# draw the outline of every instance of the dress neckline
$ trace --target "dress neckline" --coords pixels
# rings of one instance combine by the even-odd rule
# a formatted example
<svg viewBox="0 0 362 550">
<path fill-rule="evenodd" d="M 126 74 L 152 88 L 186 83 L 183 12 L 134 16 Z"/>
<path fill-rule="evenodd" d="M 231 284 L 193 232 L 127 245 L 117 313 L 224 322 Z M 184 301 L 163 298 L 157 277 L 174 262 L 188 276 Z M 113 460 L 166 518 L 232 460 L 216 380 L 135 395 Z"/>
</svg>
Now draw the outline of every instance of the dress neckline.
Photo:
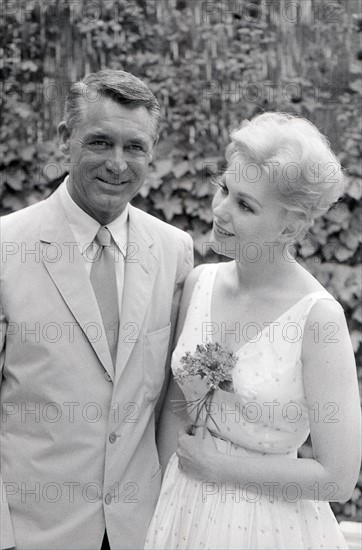
<svg viewBox="0 0 362 550">
<path fill-rule="evenodd" d="M 276 323 L 298 305 L 305 300 L 310 297 L 318 294 L 323 295 L 329 298 L 333 297 L 328 291 L 324 290 L 316 291 L 307 294 L 301 298 L 290 307 L 281 314 L 274 320 L 267 325 L 261 330 L 256 334 L 254 338 L 243 343 L 234 353 L 238 354 L 247 346 L 251 343 L 254 343 L 258 341 L 266 330 L 268 330 L 272 325 Z M 208 318 L 212 323 L 212 302 L 214 286 L 217 272 L 220 264 L 214 264 L 213 275 L 210 287 L 209 295 L 208 310 Z M 213 341 L 212 335 L 210 335 L 210 339 L 211 343 L 215 343 Z"/>
</svg>

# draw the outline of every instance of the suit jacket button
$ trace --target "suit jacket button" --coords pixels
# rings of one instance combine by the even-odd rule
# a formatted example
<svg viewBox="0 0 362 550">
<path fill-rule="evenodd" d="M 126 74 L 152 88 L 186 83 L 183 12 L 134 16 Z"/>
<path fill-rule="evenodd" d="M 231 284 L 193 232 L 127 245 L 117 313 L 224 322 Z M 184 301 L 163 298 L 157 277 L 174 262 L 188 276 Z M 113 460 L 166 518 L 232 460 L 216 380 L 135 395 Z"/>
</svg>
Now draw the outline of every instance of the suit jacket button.
<svg viewBox="0 0 362 550">
<path fill-rule="evenodd" d="M 112 378 L 111 377 L 107 371 L 105 371 L 104 376 L 105 380 L 110 381 L 108 382 L 112 382 Z"/>
<path fill-rule="evenodd" d="M 109 435 L 109 441 L 111 444 L 115 443 L 116 439 L 117 439 L 117 435 L 113 432 Z"/>
<path fill-rule="evenodd" d="M 106 494 L 105 498 L 105 502 L 108 506 L 112 501 L 112 497 L 111 494 L 107 493 L 109 494 Z"/>
</svg>

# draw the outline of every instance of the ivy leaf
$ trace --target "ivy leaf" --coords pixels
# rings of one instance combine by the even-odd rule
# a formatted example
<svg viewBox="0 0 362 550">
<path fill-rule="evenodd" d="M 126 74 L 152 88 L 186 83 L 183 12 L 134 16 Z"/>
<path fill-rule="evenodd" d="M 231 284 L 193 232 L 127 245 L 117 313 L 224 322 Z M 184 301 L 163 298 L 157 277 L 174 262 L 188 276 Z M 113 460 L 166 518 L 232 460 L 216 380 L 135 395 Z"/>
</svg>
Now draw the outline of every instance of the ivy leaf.
<svg viewBox="0 0 362 550">
<path fill-rule="evenodd" d="M 172 188 L 176 190 L 178 189 L 188 191 L 188 192 L 192 190 L 193 188 L 193 184 L 192 180 L 187 178 L 180 179 L 182 180 L 178 182 L 174 180 L 172 183 Z"/>
<path fill-rule="evenodd" d="M 189 197 L 184 200 L 184 204 L 185 208 L 187 214 L 194 216 L 198 211 L 199 207 L 199 203 L 198 202 L 195 198 Z"/>
<path fill-rule="evenodd" d="M 31 107 L 32 106 L 21 103 L 19 103 L 17 107 L 17 114 L 24 120 L 32 116 L 33 112 Z"/>
<path fill-rule="evenodd" d="M 318 249 L 319 245 L 317 240 L 314 235 L 308 234 L 304 239 L 300 245 L 299 244 L 298 252 L 303 258 L 307 258 L 314 255 Z"/>
<path fill-rule="evenodd" d="M 203 257 L 204 257 L 209 247 L 208 243 L 212 242 L 211 241 L 211 231 L 208 232 L 204 234 L 196 233 L 195 233 L 191 236 L 193 236 L 194 246 L 195 250 Z"/>
<path fill-rule="evenodd" d="M 362 240 L 362 235 L 360 231 L 350 230 L 348 231 L 345 230 L 340 233 L 339 238 L 340 242 L 346 247 L 354 253 L 358 248 L 359 244 Z"/>
<path fill-rule="evenodd" d="M 360 304 L 354 311 L 352 315 L 352 319 L 353 319 L 362 324 L 362 305 Z"/>
<path fill-rule="evenodd" d="M 359 303 L 359 299 L 361 294 L 360 281 L 361 279 L 360 266 L 354 267 L 355 266 L 328 264 L 328 266 L 332 275 L 331 286 L 334 290 L 333 295 L 352 308 L 356 307 Z"/>
<path fill-rule="evenodd" d="M 210 197 L 210 199 L 213 195 L 212 186 L 209 180 L 203 178 L 200 182 L 199 181 L 195 187 L 196 195 L 196 196 L 201 198 L 204 197 Z"/>
<path fill-rule="evenodd" d="M 354 255 L 354 250 L 352 250 L 340 244 L 340 246 L 335 250 L 334 255 L 336 259 L 340 262 L 344 262 L 349 259 Z"/>
<path fill-rule="evenodd" d="M 156 162 L 155 168 L 155 172 L 159 178 L 163 178 L 164 177 L 172 172 L 173 163 L 173 159 L 164 159 L 166 160 L 161 160 Z"/>
<path fill-rule="evenodd" d="M 328 235 L 326 230 L 324 226 L 325 226 L 323 218 L 319 218 L 311 228 L 310 230 L 310 234 L 313 235 L 313 239 L 317 241 L 320 245 L 325 245 L 328 239 Z"/>
<path fill-rule="evenodd" d="M 350 89 L 351 89 L 361 95 L 362 95 L 362 79 L 360 78 L 358 79 L 357 79 L 352 83 L 349 85 Z"/>
<path fill-rule="evenodd" d="M 16 160 L 18 160 L 18 156 L 16 152 L 16 149 L 13 149 L 8 147 L 4 144 L 0 144 L 0 154 L 1 164 L 6 165 L 7 165 Z"/>
<path fill-rule="evenodd" d="M 184 231 L 188 231 L 189 223 L 189 218 L 185 215 L 177 215 L 177 216 L 173 218 L 172 223 L 173 226 L 178 228 Z"/>
<path fill-rule="evenodd" d="M 22 197 L 18 195 L 12 195 L 8 194 L 3 198 L 2 205 L 4 210 L 7 211 L 13 212 L 21 209 L 28 205 L 26 205 L 24 197 Z"/>
<path fill-rule="evenodd" d="M 46 141 L 38 144 L 37 149 L 37 155 L 38 159 L 42 162 L 42 161 L 46 162 L 48 161 L 50 156 L 54 154 L 57 150 L 58 148 L 55 142 L 50 141 Z"/>
<path fill-rule="evenodd" d="M 323 256 L 326 261 L 329 261 L 333 259 L 335 251 L 338 249 L 339 245 L 339 241 L 337 238 L 333 238 L 328 240 L 322 248 Z"/>
<path fill-rule="evenodd" d="M 21 148 L 20 156 L 25 162 L 29 162 L 33 160 L 34 157 L 36 152 L 36 148 L 33 144 L 22 149 Z"/>
<path fill-rule="evenodd" d="M 357 176 L 361 177 L 362 175 L 362 169 L 361 162 L 357 160 L 352 161 L 354 162 L 349 162 L 348 167 L 348 173 L 352 175 L 353 176 Z M 353 152 L 357 157 L 361 154 L 357 146 L 357 144 L 355 144 L 355 151 L 350 152 L 353 156 Z M 353 140 L 352 143 L 354 143 Z"/>
<path fill-rule="evenodd" d="M 198 218 L 193 218 L 192 221 L 192 229 L 191 234 L 197 236 L 195 235 L 200 234 L 202 235 L 210 231 L 208 224 Z"/>
<path fill-rule="evenodd" d="M 32 72 L 34 73 L 38 71 L 38 66 L 33 62 L 29 60 L 25 60 L 27 61 L 23 61 L 20 66 L 22 71 L 27 71 Z"/>
<path fill-rule="evenodd" d="M 162 180 L 158 175 L 157 173 L 153 172 L 152 172 L 148 174 L 146 179 L 140 190 L 139 189 L 139 194 L 144 198 L 146 198 L 149 194 L 151 189 L 158 189 L 162 184 Z"/>
<path fill-rule="evenodd" d="M 349 218 L 350 216 L 350 211 L 348 207 L 345 203 L 339 203 L 333 207 L 326 215 L 327 219 L 331 222 L 333 222 L 337 224 L 342 227 Z"/>
<path fill-rule="evenodd" d="M 220 165 L 226 161 L 223 157 L 210 157 L 206 158 L 200 159 L 195 162 L 195 167 L 198 171 L 202 171 L 209 174 L 216 174 L 220 169 Z"/>
<path fill-rule="evenodd" d="M 358 353 L 357 352 L 362 342 L 362 335 L 360 331 L 358 330 L 353 330 L 350 335 L 351 337 L 352 344 L 354 353 Z"/>
<path fill-rule="evenodd" d="M 209 224 L 211 224 L 213 220 L 213 213 L 209 201 L 204 201 L 199 205 L 198 214 L 200 219 L 203 220 Z"/>
<path fill-rule="evenodd" d="M 362 198 L 362 183 L 360 178 L 352 177 L 349 180 L 349 184 L 347 188 L 346 193 L 351 197 L 358 201 Z"/>
<path fill-rule="evenodd" d="M 185 175 L 187 173 L 191 171 L 190 165 L 188 161 L 184 161 L 180 163 L 179 163 L 175 166 L 174 166 L 172 170 L 176 178 L 178 178 L 178 179 Z"/>
<path fill-rule="evenodd" d="M 155 205 L 156 209 L 162 211 L 167 221 L 171 221 L 175 215 L 182 214 L 183 210 L 181 197 L 173 196 L 169 198 L 162 197 L 158 199 Z"/>
<path fill-rule="evenodd" d="M 23 187 L 23 183 L 25 179 L 25 175 L 23 169 L 17 168 L 13 170 L 8 169 L 2 172 L 1 177 L 4 182 L 14 191 L 21 191 Z"/>
</svg>

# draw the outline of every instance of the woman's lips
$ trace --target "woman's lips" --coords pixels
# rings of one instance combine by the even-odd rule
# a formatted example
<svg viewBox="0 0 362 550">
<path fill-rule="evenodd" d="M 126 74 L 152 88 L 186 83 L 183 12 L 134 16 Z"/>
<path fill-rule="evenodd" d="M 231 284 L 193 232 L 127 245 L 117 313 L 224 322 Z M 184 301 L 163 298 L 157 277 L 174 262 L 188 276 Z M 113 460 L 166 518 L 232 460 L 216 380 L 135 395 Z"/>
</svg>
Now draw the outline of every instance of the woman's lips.
<svg viewBox="0 0 362 550">
<path fill-rule="evenodd" d="M 219 233 L 220 233 L 226 236 L 235 236 L 233 235 L 235 234 L 231 233 L 218 224 L 217 223 L 214 219 L 214 225 Z"/>
</svg>

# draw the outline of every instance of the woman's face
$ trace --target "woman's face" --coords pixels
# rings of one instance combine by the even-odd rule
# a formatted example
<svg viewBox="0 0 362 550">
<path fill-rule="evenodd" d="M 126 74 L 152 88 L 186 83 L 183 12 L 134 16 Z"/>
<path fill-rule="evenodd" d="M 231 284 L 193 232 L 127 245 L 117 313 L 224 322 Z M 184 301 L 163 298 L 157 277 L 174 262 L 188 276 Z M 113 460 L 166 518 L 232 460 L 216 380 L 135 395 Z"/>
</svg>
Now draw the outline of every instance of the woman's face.
<svg viewBox="0 0 362 550">
<path fill-rule="evenodd" d="M 281 235 L 286 226 L 286 210 L 277 202 L 275 181 L 270 181 L 268 177 L 255 162 L 241 158 L 237 159 L 233 158 L 220 182 L 220 187 L 215 194 L 212 204 L 214 218 L 213 223 L 212 239 L 216 244 L 215 251 L 223 255 L 233 258 L 241 257 L 252 262 L 263 259 L 263 254 L 270 254 L 273 243 L 279 243 Z"/>
</svg>

